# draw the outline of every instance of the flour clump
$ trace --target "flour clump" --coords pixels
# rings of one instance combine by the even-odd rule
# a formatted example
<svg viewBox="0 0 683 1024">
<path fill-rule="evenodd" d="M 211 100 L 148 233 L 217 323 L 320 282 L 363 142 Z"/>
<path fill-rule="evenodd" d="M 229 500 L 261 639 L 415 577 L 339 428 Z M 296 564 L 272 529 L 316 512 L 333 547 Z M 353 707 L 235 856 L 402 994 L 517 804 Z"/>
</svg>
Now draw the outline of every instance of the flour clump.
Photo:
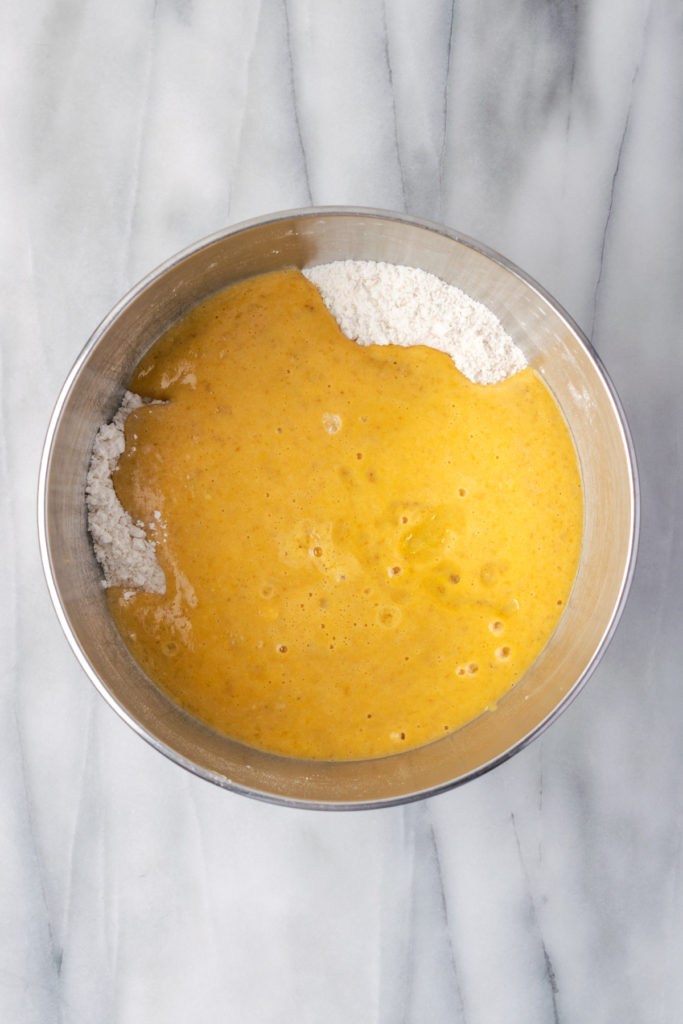
<svg viewBox="0 0 683 1024">
<path fill-rule="evenodd" d="M 138 395 L 126 391 L 123 401 L 111 423 L 101 426 L 97 432 L 86 480 L 86 499 L 88 511 L 88 527 L 92 537 L 95 554 L 103 570 L 105 587 L 118 586 L 160 594 L 165 593 L 165 577 L 156 557 L 154 542 L 148 539 L 143 524 L 135 523 L 130 515 L 122 506 L 115 492 L 112 475 L 125 448 L 124 424 L 129 413 L 147 403 Z"/>
<path fill-rule="evenodd" d="M 473 383 L 492 384 L 506 379 L 526 366 L 526 358 L 506 332 L 493 312 L 454 286 L 419 268 L 369 261 L 343 260 L 308 268 L 303 273 L 319 290 L 328 308 L 346 335 L 364 345 L 425 345 L 445 352 L 451 356 L 458 369 Z"/>
</svg>

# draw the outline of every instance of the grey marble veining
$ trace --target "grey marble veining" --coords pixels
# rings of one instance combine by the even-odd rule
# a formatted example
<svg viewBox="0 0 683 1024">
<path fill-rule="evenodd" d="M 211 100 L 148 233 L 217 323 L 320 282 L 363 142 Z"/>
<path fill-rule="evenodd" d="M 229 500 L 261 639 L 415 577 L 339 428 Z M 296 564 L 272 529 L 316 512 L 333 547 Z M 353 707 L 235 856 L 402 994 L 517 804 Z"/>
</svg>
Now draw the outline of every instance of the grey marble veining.
<svg viewBox="0 0 683 1024">
<path fill-rule="evenodd" d="M 212 0 L 40 0 L 6 6 L 2 16 L 0 346 L 0 673 L 0 1021 L 23 1022 L 331 1022 L 671 1024 L 683 1015 L 683 716 L 680 612 L 683 265 L 683 8 L 678 0 L 597 0 L 586 2 L 400 0 L 343 2 Z M 644 491 L 641 552 L 631 598 L 616 638 L 585 692 L 545 735 L 510 762 L 462 789 L 404 808 L 344 815 L 287 810 L 246 800 L 199 782 L 149 749 L 104 705 L 77 666 L 51 609 L 39 562 L 34 511 L 37 468 L 50 410 L 67 371 L 93 328 L 125 290 L 167 256 L 224 225 L 280 209 L 340 203 L 385 207 L 442 221 L 502 252 L 543 283 L 591 336 L 621 394 L 634 434 Z"/>
</svg>

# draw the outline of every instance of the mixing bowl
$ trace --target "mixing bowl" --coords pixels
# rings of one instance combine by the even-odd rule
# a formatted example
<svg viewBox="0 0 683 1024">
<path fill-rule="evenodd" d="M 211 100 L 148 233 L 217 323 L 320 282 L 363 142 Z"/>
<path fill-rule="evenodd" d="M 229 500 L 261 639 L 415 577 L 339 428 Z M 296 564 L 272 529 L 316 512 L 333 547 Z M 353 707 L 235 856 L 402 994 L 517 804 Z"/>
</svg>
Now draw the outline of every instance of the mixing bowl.
<svg viewBox="0 0 683 1024">
<path fill-rule="evenodd" d="M 638 516 L 637 476 L 628 429 L 616 393 L 591 346 L 560 306 L 528 276 L 488 248 L 447 228 L 394 213 L 356 208 L 316 208 L 281 213 L 233 227 L 202 241 L 159 267 L 122 299 L 92 335 L 64 384 L 48 429 L 39 481 L 39 528 L 42 557 L 49 588 L 61 625 L 80 663 L 106 701 L 144 739 L 181 766 L 227 789 L 288 805 L 324 808 L 361 808 L 393 804 L 434 794 L 471 779 L 510 757 L 553 722 L 583 686 L 603 654 L 623 609 L 634 566 Z M 245 277 L 288 267 L 304 267 L 339 259 L 376 260 L 419 267 L 453 284 L 492 309 L 551 390 L 564 415 L 576 447 L 584 489 L 585 519 L 580 565 L 571 596 L 556 631 L 532 667 L 495 708 L 454 733 L 425 746 L 378 759 L 334 763 L 298 760 L 261 752 L 219 735 L 175 706 L 141 671 L 124 645 L 111 619 L 86 524 L 85 480 L 95 432 L 116 411 L 134 367 L 151 344 L 188 309 L 212 293 Z"/>
</svg>

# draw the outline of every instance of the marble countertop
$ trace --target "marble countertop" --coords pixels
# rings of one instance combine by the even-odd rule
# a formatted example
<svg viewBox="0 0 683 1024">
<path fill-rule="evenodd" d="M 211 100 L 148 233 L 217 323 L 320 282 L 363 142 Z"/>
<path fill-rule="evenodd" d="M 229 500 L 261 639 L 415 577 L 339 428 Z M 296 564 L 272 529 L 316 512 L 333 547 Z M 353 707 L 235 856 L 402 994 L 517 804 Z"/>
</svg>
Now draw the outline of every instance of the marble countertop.
<svg viewBox="0 0 683 1024">
<path fill-rule="evenodd" d="M 3 6 L 2 52 L 0 467 L 1 672 L 0 757 L 0 1021 L 38 1024 L 238 1021 L 242 1024 L 412 1022 L 484 1024 L 672 1022 L 683 1019 L 683 631 L 680 625 L 683 264 L 683 9 L 679 0 L 599 0 L 547 4 L 532 0 L 350 0 L 324 4 L 306 0 L 41 0 Z M 141 742 L 98 696 L 72 655 L 51 606 L 38 557 L 35 509 L 38 463 L 49 414 L 69 368 L 96 324 L 127 289 L 162 260 L 210 232 L 253 216 L 310 204 L 349 204 L 399 210 L 446 223 L 503 253 L 546 286 L 593 340 L 623 400 L 639 456 L 643 502 L 640 555 L 631 597 L 614 641 L 584 692 L 551 729 L 507 764 L 455 791 L 406 807 L 331 815 L 271 806 L 220 790 L 189 775 Z"/>
</svg>

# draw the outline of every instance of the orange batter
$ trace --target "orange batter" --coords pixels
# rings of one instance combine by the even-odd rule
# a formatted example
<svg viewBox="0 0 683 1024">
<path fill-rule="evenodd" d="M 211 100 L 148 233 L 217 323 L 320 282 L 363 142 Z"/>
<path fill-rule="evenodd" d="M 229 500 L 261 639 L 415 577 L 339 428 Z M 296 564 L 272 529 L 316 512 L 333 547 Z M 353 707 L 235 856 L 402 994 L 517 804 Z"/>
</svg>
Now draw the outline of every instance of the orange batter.
<svg viewBox="0 0 683 1024">
<path fill-rule="evenodd" d="M 533 661 L 550 637 L 570 592 L 578 563 L 582 526 L 582 492 L 574 449 L 562 416 L 544 384 L 530 368 L 497 385 L 474 385 L 459 373 L 449 356 L 425 347 L 362 347 L 344 337 L 315 289 L 297 270 L 254 277 L 207 300 L 178 323 L 144 357 L 131 382 L 131 391 L 166 402 L 135 410 L 126 423 L 127 446 L 114 479 L 119 498 L 135 519 L 154 526 L 158 558 L 167 578 L 166 595 L 109 591 L 111 611 L 130 650 L 147 674 L 181 706 L 216 729 L 253 746 L 296 757 L 343 760 L 379 756 L 433 741 L 492 707 Z"/>
</svg>

